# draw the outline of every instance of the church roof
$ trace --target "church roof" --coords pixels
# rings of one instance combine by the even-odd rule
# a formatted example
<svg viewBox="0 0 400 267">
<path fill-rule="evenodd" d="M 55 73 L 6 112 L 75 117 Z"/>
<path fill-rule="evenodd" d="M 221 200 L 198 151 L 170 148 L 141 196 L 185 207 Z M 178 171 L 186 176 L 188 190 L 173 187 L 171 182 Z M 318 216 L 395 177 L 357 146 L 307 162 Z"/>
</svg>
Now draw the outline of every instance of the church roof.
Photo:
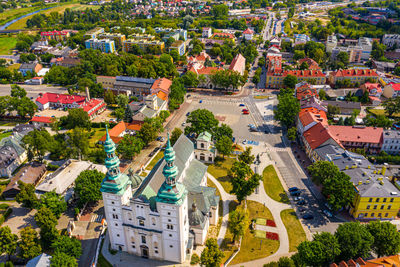
<svg viewBox="0 0 400 267">
<path fill-rule="evenodd" d="M 208 132 L 207 131 L 200 133 L 200 134 L 197 139 L 198 140 L 209 142 L 211 141 L 212 135 Z"/>
</svg>

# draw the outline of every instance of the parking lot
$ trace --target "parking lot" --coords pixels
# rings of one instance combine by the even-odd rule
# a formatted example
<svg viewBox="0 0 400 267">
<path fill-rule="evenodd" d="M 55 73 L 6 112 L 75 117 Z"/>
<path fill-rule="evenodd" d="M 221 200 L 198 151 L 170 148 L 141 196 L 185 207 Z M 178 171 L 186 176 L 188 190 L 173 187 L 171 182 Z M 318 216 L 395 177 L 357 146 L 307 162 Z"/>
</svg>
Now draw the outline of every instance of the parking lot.
<svg viewBox="0 0 400 267">
<path fill-rule="evenodd" d="M 27 93 L 27 97 L 31 98 L 33 101 L 37 98 L 39 93 L 47 93 L 45 92 L 54 93 L 67 93 L 67 92 L 66 88 L 60 86 L 42 85 L 30 85 L 20 84 L 19 86 L 25 89 Z M 9 84 L 5 85 L 0 85 L 0 96 L 3 96 L 10 95 L 11 91 L 11 86 L 12 85 Z"/>
</svg>

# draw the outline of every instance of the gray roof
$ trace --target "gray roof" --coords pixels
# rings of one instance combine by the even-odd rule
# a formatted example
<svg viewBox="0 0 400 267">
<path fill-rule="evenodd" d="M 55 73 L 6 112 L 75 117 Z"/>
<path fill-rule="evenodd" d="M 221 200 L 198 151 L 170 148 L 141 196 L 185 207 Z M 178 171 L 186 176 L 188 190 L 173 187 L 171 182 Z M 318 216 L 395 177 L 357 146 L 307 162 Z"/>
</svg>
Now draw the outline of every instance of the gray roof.
<svg viewBox="0 0 400 267">
<path fill-rule="evenodd" d="M 328 156 L 333 163 L 342 171 L 356 167 L 357 168 L 375 168 L 365 157 L 359 154 L 353 153 L 348 151 L 344 151 L 344 153 L 340 154 L 336 154 L 328 155 Z"/>
<path fill-rule="evenodd" d="M 18 155 L 14 148 L 9 146 L 2 146 L 4 147 L 0 147 L 0 168 L 6 168 L 16 160 L 18 159 Z"/>
<path fill-rule="evenodd" d="M 118 80 L 114 83 L 114 87 L 122 86 L 123 87 L 143 88 L 150 89 L 152 86 L 152 84 L 136 82 L 124 81 L 118 81 Z"/>
<path fill-rule="evenodd" d="M 26 267 L 46 267 L 50 266 L 50 261 L 52 256 L 51 256 L 47 254 L 43 253 L 39 255 L 32 259 L 27 262 Z"/>
<path fill-rule="evenodd" d="M 20 124 L 16 125 L 13 129 L 14 132 L 17 132 L 24 136 L 25 135 L 32 131 L 36 129 L 38 130 L 42 127 L 38 124 L 36 123 L 33 123 L 29 124 Z"/>
<path fill-rule="evenodd" d="M 189 219 L 189 225 L 192 226 L 197 226 L 203 228 L 204 226 L 205 218 L 205 214 L 204 214 L 197 208 L 197 204 L 194 202 L 193 201 L 192 207 L 188 209 Z"/>
<path fill-rule="evenodd" d="M 331 101 L 325 100 L 327 101 L 323 101 L 322 105 L 326 106 L 330 105 L 338 107 L 342 109 L 342 108 L 351 109 L 361 109 L 361 104 L 360 102 L 356 102 L 338 101 Z"/>
<path fill-rule="evenodd" d="M 116 81 L 133 82 L 143 84 L 148 84 L 152 85 L 155 81 L 155 79 L 150 79 L 134 77 L 124 76 L 116 76 Z"/>
<path fill-rule="evenodd" d="M 344 153 L 346 151 L 338 145 L 328 144 L 329 145 L 324 145 L 317 147 L 319 148 L 314 149 L 314 151 L 321 159 L 325 160 L 328 155 L 335 155 L 339 154 L 340 155 Z"/>
<path fill-rule="evenodd" d="M 22 69 L 33 70 L 36 66 L 39 63 L 35 62 L 31 62 L 33 63 L 22 63 L 20 67 L 19 66 L 20 71 Z"/>
<path fill-rule="evenodd" d="M 384 130 L 383 133 L 383 139 L 400 139 L 400 131 L 392 130 Z"/>
<path fill-rule="evenodd" d="M 18 134 L 15 134 L 4 138 L 1 140 L 0 141 L 0 147 L 7 147 L 5 146 L 11 147 L 15 150 L 19 157 L 20 156 L 25 152 L 25 149 L 23 148 L 21 138 L 22 140 L 22 136 Z"/>
</svg>

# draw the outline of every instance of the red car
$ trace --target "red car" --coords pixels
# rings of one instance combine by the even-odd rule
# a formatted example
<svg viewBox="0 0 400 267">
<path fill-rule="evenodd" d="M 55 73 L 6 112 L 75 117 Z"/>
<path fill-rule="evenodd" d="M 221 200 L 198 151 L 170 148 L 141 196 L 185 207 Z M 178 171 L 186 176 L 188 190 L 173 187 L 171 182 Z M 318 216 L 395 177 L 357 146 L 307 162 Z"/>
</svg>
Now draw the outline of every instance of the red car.
<svg viewBox="0 0 400 267">
<path fill-rule="evenodd" d="M 247 111 L 248 113 L 248 109 L 242 109 L 242 113 L 243 112 Z"/>
<path fill-rule="evenodd" d="M 243 113 L 244 114 L 246 115 L 250 113 L 249 112 L 248 110 L 244 110 Z"/>
</svg>

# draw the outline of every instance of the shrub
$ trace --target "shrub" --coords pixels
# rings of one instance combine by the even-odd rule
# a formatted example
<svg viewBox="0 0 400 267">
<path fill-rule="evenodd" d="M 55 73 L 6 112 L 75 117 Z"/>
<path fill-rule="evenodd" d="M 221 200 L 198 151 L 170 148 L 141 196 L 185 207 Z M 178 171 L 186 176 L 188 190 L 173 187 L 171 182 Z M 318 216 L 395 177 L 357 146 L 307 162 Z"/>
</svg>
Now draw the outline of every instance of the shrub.
<svg viewBox="0 0 400 267">
<path fill-rule="evenodd" d="M 54 171 L 58 169 L 60 167 L 58 165 L 50 164 L 50 162 L 47 166 L 47 170 L 52 171 Z"/>
<path fill-rule="evenodd" d="M 195 253 L 193 253 L 191 259 L 190 263 L 191 265 L 195 265 L 199 263 L 200 263 L 200 257 Z"/>
<path fill-rule="evenodd" d="M 2 204 L 0 204 L 0 210 L 4 210 L 8 208 L 10 206 L 8 204 L 4 203 Z"/>
<path fill-rule="evenodd" d="M 0 225 L 2 225 L 6 219 L 10 216 L 12 212 L 12 208 L 8 208 L 5 213 L 1 216 L 0 217 Z"/>
</svg>

